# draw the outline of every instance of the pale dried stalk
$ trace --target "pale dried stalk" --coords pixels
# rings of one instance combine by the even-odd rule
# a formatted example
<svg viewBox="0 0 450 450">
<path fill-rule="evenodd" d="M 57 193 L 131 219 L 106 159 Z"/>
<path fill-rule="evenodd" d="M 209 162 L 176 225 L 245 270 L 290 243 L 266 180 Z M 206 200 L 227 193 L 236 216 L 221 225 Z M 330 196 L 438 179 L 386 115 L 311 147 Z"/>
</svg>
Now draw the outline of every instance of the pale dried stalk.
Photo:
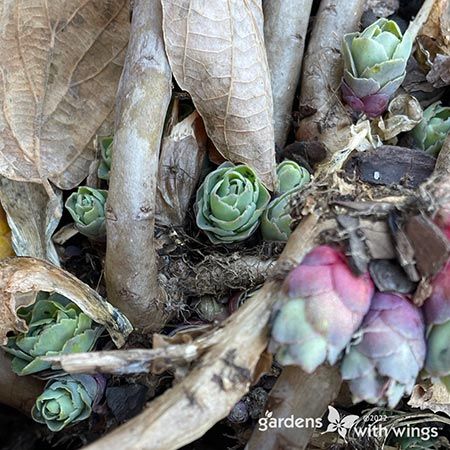
<svg viewBox="0 0 450 450">
<path fill-rule="evenodd" d="M 267 57 L 271 76 L 272 91 L 274 107 L 274 120 L 275 142 L 281 149 L 285 145 L 291 122 L 291 114 L 296 88 L 299 81 L 306 37 L 313 0 L 264 0 L 263 4 L 264 20 L 264 33 Z"/>
<path fill-rule="evenodd" d="M 151 403 L 147 409 L 138 416 L 88 447 L 87 450 L 164 450 L 177 449 L 199 438 L 218 421 L 226 416 L 234 405 L 248 390 L 252 380 L 252 374 L 262 352 L 266 348 L 268 341 L 268 331 L 267 326 L 280 284 L 280 281 L 268 281 L 248 302 L 224 323 L 222 339 L 204 354 L 186 378 Z M 290 238 L 278 263 L 280 269 L 288 263 L 297 265 L 313 246 L 321 229 L 317 224 L 318 217 L 313 213 L 301 222 Z"/>
<path fill-rule="evenodd" d="M 292 415 L 296 418 L 320 418 L 330 403 L 337 397 L 341 383 L 341 379 L 338 368 L 326 365 L 319 367 L 313 374 L 307 374 L 297 367 L 291 366 L 284 368 L 272 390 L 266 408 L 273 413 L 272 417 L 285 418 Z M 247 445 L 246 450 L 261 450 L 278 449 L 303 450 L 309 443 L 314 428 L 293 428 L 279 427 L 281 428 L 263 432 L 255 429 Z"/>
<path fill-rule="evenodd" d="M 164 307 L 165 296 L 159 285 L 154 244 L 155 202 L 158 158 L 164 122 L 171 95 L 171 73 L 165 53 L 162 37 L 162 24 L 160 0 L 135 0 L 130 42 L 119 88 L 115 137 L 107 213 L 107 227 L 106 280 L 109 300 L 128 316 L 135 327 L 148 331 L 158 330 L 164 325 L 166 314 Z"/>
<path fill-rule="evenodd" d="M 42 393 L 45 383 L 45 382 L 29 376 L 24 377 L 20 377 L 13 373 L 11 369 L 11 361 L 0 348 L 0 404 L 4 404 L 14 408 L 28 415 L 31 413 L 31 409 L 37 397 Z"/>
<path fill-rule="evenodd" d="M 341 102 L 339 92 L 343 70 L 343 62 L 340 51 L 343 35 L 358 29 L 360 20 L 365 4 L 365 0 L 322 0 L 319 8 L 303 65 L 300 99 L 300 111 L 311 108 L 316 112 L 301 121 L 297 134 L 297 140 L 309 140 L 318 139 L 326 145 L 329 139 L 335 138 L 336 128 L 342 128 L 351 124 L 351 119 Z"/>
</svg>

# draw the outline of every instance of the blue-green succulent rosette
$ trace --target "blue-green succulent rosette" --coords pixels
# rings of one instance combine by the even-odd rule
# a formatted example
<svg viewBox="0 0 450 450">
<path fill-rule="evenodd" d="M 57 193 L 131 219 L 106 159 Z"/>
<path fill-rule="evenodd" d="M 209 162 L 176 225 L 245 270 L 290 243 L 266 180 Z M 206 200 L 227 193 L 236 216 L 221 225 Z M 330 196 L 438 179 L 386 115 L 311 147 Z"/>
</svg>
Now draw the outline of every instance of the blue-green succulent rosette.
<svg viewBox="0 0 450 450">
<path fill-rule="evenodd" d="M 103 395 L 106 383 L 104 377 L 100 375 L 93 376 L 87 375 L 66 375 L 49 381 L 46 386 L 42 394 L 38 397 L 32 410 L 32 417 L 36 422 L 44 424 L 53 432 L 59 432 L 64 428 L 86 419 L 90 416 L 93 410 Z"/>
<path fill-rule="evenodd" d="M 195 206 L 197 226 L 204 231 L 213 244 L 227 244 L 245 240 L 255 232 L 259 226 L 262 213 L 270 200 L 270 194 L 253 169 L 246 165 L 235 165 L 227 161 L 207 175 L 197 192 Z"/>
<path fill-rule="evenodd" d="M 427 153 L 433 156 L 437 156 L 439 153 L 450 131 L 450 107 L 441 106 L 441 102 L 436 102 L 424 110 L 422 121 L 413 129 L 411 133 L 414 139 L 416 145 Z"/>
<path fill-rule="evenodd" d="M 379 117 L 386 109 L 390 99 L 401 85 L 406 75 L 406 66 L 411 53 L 413 42 L 413 34 L 408 30 L 403 35 L 395 21 L 381 18 L 368 27 L 362 32 L 350 33 L 345 35 L 343 39 L 342 50 L 345 68 L 342 86 L 343 99 L 353 110 L 366 113 L 368 117 Z"/>
<path fill-rule="evenodd" d="M 15 373 L 21 376 L 35 374 L 51 368 L 51 363 L 44 361 L 41 357 L 50 356 L 55 356 L 64 354 L 86 352 L 92 350 L 104 328 L 97 324 L 64 296 L 54 293 L 50 294 L 40 293 L 35 303 L 31 306 L 19 309 L 18 316 L 26 322 L 29 331 L 22 333 L 18 333 L 8 338 L 7 345 L 2 348 L 12 356 L 12 368 Z"/>
</svg>

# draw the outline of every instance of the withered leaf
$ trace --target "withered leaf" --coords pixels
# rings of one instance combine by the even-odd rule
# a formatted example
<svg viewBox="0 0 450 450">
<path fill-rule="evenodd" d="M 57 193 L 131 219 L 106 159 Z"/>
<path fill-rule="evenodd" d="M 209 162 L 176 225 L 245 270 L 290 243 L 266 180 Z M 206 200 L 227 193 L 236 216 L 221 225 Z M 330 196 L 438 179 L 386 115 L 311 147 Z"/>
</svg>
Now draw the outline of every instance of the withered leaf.
<svg viewBox="0 0 450 450">
<path fill-rule="evenodd" d="M 48 191 L 40 184 L 15 181 L 0 176 L 0 200 L 8 216 L 8 221 L 12 234 L 12 243 L 16 256 L 30 256 L 48 260 L 56 265 L 60 265 L 58 256 L 52 240 L 52 236 L 58 224 L 62 214 L 62 192 L 47 185 Z"/>
<path fill-rule="evenodd" d="M 156 213 L 156 221 L 160 225 L 182 226 L 186 215 L 191 198 L 197 186 L 206 154 L 207 139 L 202 120 L 196 111 L 180 122 L 173 125 L 170 134 L 163 139 L 159 163 L 157 190 Z"/>
<path fill-rule="evenodd" d="M 90 163 L 94 156 L 88 145 L 102 123 L 113 109 L 117 85 L 122 69 L 122 61 L 128 38 L 129 13 L 127 0 L 62 0 L 46 2 L 3 0 L 0 18 L 0 77 L 2 88 L 0 92 L 0 174 L 13 180 L 38 182 L 49 180 L 62 189 L 70 189 L 78 184 L 87 176 Z"/>
<path fill-rule="evenodd" d="M 261 0 L 233 0 L 226 2 L 219 0 L 202 1 L 198 0 L 162 0 L 163 12 L 163 27 L 166 49 L 171 67 L 179 86 L 190 93 L 194 103 L 205 122 L 207 133 L 221 154 L 230 161 L 250 164 L 255 169 L 269 189 L 273 189 L 275 185 L 275 153 L 272 97 L 269 71 L 264 44 Z"/>
<path fill-rule="evenodd" d="M 15 257 L 0 261 L 0 346 L 7 343 L 7 334 L 11 331 L 26 332 L 26 323 L 15 314 L 18 308 L 33 304 L 39 292 L 56 292 L 66 297 L 79 306 L 81 310 L 96 322 L 105 326 L 117 346 L 121 347 L 132 328 L 127 318 L 118 310 L 107 302 L 95 291 L 71 274 L 42 260 L 24 257 Z"/>
</svg>

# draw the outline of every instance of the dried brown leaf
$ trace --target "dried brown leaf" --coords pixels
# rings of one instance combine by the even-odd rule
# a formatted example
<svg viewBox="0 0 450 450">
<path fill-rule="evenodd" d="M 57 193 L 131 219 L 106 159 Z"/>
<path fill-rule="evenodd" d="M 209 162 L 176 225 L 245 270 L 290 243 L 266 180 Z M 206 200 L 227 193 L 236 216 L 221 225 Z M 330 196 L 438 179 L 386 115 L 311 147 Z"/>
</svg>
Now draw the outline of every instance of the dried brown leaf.
<svg viewBox="0 0 450 450">
<path fill-rule="evenodd" d="M 15 330 L 21 332 L 27 331 L 26 323 L 16 315 L 17 308 L 33 304 L 39 292 L 56 292 L 66 297 L 78 305 L 83 312 L 96 322 L 105 326 L 117 346 L 121 347 L 132 328 L 127 318 L 118 310 L 108 303 L 95 291 L 71 274 L 44 261 L 32 258 L 16 257 L 0 261 L 0 344 L 6 344 L 8 332 Z"/>
<path fill-rule="evenodd" d="M 0 174 L 8 178 L 20 181 L 41 182 L 48 179 L 62 189 L 70 189 L 80 183 L 87 175 L 93 155 L 88 146 L 98 129 L 113 109 L 117 85 L 122 69 L 122 61 L 128 38 L 129 14 L 127 0 L 63 0 L 47 2 L 3 0 L 0 18 L 0 78 L 2 86 L 0 93 Z"/>
<path fill-rule="evenodd" d="M 0 200 L 8 216 L 8 221 L 12 234 L 12 243 L 16 256 L 30 256 L 48 260 L 56 265 L 60 265 L 58 256 L 52 240 L 52 236 L 58 224 L 62 214 L 62 196 L 60 191 L 49 186 L 47 191 L 41 184 L 10 180 L 0 176 Z"/>
<path fill-rule="evenodd" d="M 181 226 L 184 221 L 191 198 L 197 186 L 206 154 L 207 137 L 200 117 L 196 111 L 182 121 L 174 125 L 169 135 L 163 139 L 159 163 L 156 209 L 156 221 L 161 225 Z"/>
<path fill-rule="evenodd" d="M 428 409 L 436 413 L 440 412 L 450 416 L 450 394 L 442 383 L 438 383 L 425 382 L 415 386 L 408 404 L 409 405 L 415 408 L 424 409 Z"/>
<path fill-rule="evenodd" d="M 272 96 L 268 66 L 264 44 L 261 0 L 234 0 L 227 2 L 220 0 L 201 1 L 181 0 L 162 0 L 164 37 L 169 61 L 178 84 L 190 93 L 199 113 L 203 117 L 208 134 L 221 154 L 228 160 L 249 164 L 256 170 L 268 188 L 273 189 L 275 185 L 275 157 Z"/>
</svg>

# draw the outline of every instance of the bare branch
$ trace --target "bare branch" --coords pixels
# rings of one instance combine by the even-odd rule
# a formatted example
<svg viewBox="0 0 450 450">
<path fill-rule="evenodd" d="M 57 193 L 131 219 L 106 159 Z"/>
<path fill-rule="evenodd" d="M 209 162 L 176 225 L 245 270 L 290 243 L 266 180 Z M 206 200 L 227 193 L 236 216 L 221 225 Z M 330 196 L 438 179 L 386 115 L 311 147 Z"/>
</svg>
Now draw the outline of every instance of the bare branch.
<svg viewBox="0 0 450 450">
<path fill-rule="evenodd" d="M 263 4 L 264 18 L 264 34 L 268 61 L 271 74 L 272 91 L 274 106 L 275 143 L 282 149 L 285 145 L 291 122 L 291 113 L 295 94 L 301 71 L 303 55 L 311 8 L 313 0 L 265 0 Z"/>
<path fill-rule="evenodd" d="M 154 244 L 155 204 L 158 158 L 164 122 L 171 95 L 171 73 L 165 53 L 162 36 L 162 22 L 160 0 L 135 0 L 130 42 L 119 88 L 115 137 L 107 213 L 107 229 L 106 280 L 109 300 L 128 316 L 135 327 L 150 331 L 160 330 L 166 321 L 165 296 L 159 285 Z"/>
<path fill-rule="evenodd" d="M 309 140 L 318 139 L 326 144 L 327 137 L 335 138 L 336 128 L 346 127 L 351 123 L 351 119 L 341 102 L 339 90 L 343 71 L 343 63 L 340 51 L 343 34 L 357 30 L 365 4 L 365 0 L 348 0 L 344 2 L 337 0 L 322 0 L 320 6 L 307 50 L 303 65 L 300 101 L 300 112 L 312 111 L 312 115 L 302 120 L 297 133 L 297 140 Z"/>
</svg>

